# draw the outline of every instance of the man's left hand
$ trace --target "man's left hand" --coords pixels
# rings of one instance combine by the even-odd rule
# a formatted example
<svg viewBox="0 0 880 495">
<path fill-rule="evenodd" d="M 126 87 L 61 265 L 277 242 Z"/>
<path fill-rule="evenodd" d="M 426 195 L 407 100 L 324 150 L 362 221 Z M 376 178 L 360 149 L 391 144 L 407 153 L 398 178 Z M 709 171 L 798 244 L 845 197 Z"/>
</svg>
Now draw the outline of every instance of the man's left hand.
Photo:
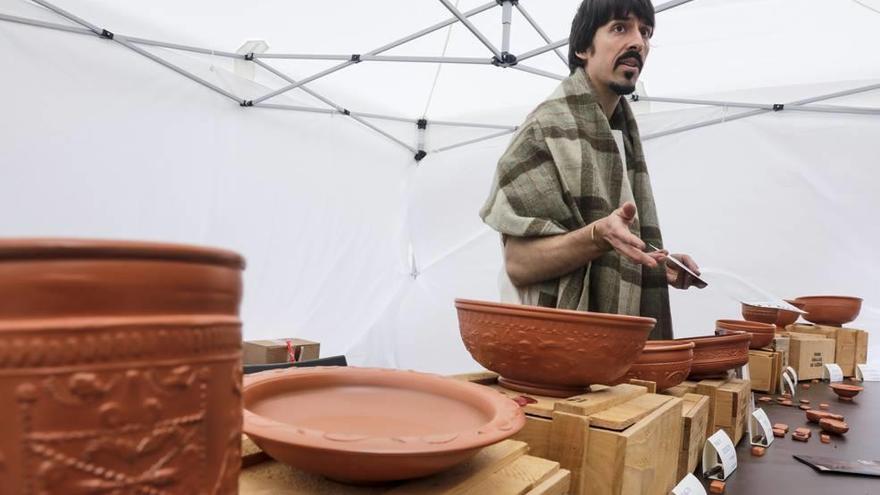
<svg viewBox="0 0 880 495">
<path fill-rule="evenodd" d="M 679 289 L 687 289 L 692 286 L 696 286 L 700 288 L 702 284 L 694 277 L 674 263 L 666 262 L 666 275 L 669 285 Z M 693 259 L 693 258 L 686 254 L 671 254 L 670 256 L 675 258 L 696 274 L 700 275 L 699 267 Z"/>
</svg>

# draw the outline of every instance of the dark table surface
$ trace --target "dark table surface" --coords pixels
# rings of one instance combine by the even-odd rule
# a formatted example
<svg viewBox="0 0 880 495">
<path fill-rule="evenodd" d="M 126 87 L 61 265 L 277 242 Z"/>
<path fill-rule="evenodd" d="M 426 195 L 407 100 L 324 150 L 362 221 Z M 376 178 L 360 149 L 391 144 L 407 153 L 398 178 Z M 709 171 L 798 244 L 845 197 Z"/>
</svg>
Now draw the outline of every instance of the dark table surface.
<svg viewBox="0 0 880 495">
<path fill-rule="evenodd" d="M 872 382 L 856 383 L 866 388 L 850 403 L 840 401 L 826 383 L 810 384 L 810 389 L 804 389 L 800 383 L 793 403 L 798 404 L 799 399 L 809 399 L 811 407 L 818 409 L 821 402 L 831 405 L 829 411 L 843 415 L 851 430 L 844 435 L 831 435 L 831 444 L 822 444 L 819 437 L 821 430 L 817 424 L 807 422 L 805 412 L 797 407 L 787 407 L 774 403 L 766 404 L 756 401 L 766 394 L 755 392 L 756 406 L 764 409 L 772 424 L 783 423 L 789 425 L 789 431 L 784 438 L 776 438 L 763 457 L 755 457 L 750 454 L 751 445 L 745 435 L 737 447 L 738 467 L 726 481 L 725 495 L 753 494 L 758 495 L 792 494 L 803 495 L 838 495 L 867 494 L 880 495 L 880 478 L 830 473 L 822 474 L 793 458 L 792 454 L 798 454 L 838 458 L 842 460 L 880 460 L 880 384 Z M 807 427 L 814 431 L 807 443 L 792 440 L 792 432 L 799 427 Z M 709 480 L 704 480 L 704 484 L 708 489 Z"/>
</svg>

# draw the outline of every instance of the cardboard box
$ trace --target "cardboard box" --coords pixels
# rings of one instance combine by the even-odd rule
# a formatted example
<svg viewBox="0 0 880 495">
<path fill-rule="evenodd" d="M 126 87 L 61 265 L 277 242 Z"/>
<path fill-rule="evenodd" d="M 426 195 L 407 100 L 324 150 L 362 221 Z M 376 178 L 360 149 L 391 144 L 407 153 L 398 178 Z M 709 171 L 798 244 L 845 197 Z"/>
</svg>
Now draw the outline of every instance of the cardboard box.
<svg viewBox="0 0 880 495">
<path fill-rule="evenodd" d="M 835 363 L 835 341 L 818 335 L 790 332 L 790 360 L 789 364 L 797 373 L 799 380 L 822 379 L 824 363 Z"/>
<path fill-rule="evenodd" d="M 243 364 L 269 364 L 318 359 L 320 354 L 320 343 L 294 338 L 248 341 L 243 342 Z M 295 359 L 291 359 L 288 349 L 288 341 L 290 343 Z"/>
<path fill-rule="evenodd" d="M 866 362 L 859 359 L 866 359 L 867 351 L 867 331 L 849 328 L 818 325 L 794 324 L 785 328 L 791 332 L 804 333 L 824 336 L 835 341 L 835 361 L 840 367 L 845 377 L 850 377 L 855 375 L 856 364 Z M 862 348 L 858 346 L 862 341 Z"/>
</svg>

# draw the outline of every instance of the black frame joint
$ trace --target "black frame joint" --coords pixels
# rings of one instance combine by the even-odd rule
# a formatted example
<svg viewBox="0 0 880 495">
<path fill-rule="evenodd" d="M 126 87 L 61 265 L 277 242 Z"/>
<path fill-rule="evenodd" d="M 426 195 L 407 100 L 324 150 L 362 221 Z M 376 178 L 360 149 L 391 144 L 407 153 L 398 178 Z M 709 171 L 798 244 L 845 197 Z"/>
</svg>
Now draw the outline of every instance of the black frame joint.
<svg viewBox="0 0 880 495">
<path fill-rule="evenodd" d="M 252 52 L 250 52 L 246 54 L 245 53 L 244 60 L 249 61 L 253 61 L 254 59 L 254 53 Z"/>
<path fill-rule="evenodd" d="M 785 105 L 783 104 L 773 104 L 772 109 L 775 113 L 776 112 L 784 110 Z"/>
<path fill-rule="evenodd" d="M 341 111 L 341 113 L 347 116 L 350 116 L 351 114 L 351 112 L 347 109 L 343 108 Z"/>
<path fill-rule="evenodd" d="M 100 34 L 101 37 L 107 39 L 111 40 L 114 39 L 114 33 L 106 29 L 102 29 L 102 31 Z"/>
<path fill-rule="evenodd" d="M 360 63 L 361 61 L 361 55 L 359 54 L 352 54 L 350 60 L 351 62 L 356 63 Z"/>
<path fill-rule="evenodd" d="M 422 130 L 427 128 L 427 124 L 428 124 L 427 120 L 423 118 L 424 119 L 419 119 L 417 122 L 417 128 Z"/>
<path fill-rule="evenodd" d="M 640 96 L 639 95 L 634 93 L 634 94 L 631 95 L 631 101 L 636 102 L 637 102 L 640 100 Z"/>
<path fill-rule="evenodd" d="M 243 100 L 240 104 L 241 107 L 251 107 L 254 105 L 253 100 Z"/>
<path fill-rule="evenodd" d="M 503 6 L 504 3 L 507 2 L 514 6 L 518 4 L 518 0 L 496 0 L 496 2 L 499 6 Z"/>
<path fill-rule="evenodd" d="M 418 162 L 420 161 L 427 156 L 427 152 L 424 150 L 418 150 L 414 157 L 414 159 Z"/>
<path fill-rule="evenodd" d="M 501 58 L 493 56 L 491 63 L 496 66 L 501 67 L 509 67 L 517 65 L 517 57 L 511 53 L 507 52 L 501 52 Z"/>
</svg>

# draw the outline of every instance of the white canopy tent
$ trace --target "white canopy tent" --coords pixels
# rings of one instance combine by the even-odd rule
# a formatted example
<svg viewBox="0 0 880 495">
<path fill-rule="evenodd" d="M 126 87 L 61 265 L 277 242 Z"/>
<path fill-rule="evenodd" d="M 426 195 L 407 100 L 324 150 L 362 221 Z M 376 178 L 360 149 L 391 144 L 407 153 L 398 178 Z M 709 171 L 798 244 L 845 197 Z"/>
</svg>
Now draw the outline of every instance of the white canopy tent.
<svg viewBox="0 0 880 495">
<path fill-rule="evenodd" d="M 552 49 L 530 58 L 528 54 L 566 36 L 578 0 L 546 2 L 410 1 L 311 3 L 268 1 L 253 5 L 229 0 L 210 2 L 59 0 L 55 3 L 3 0 L 0 27 L 0 56 L 7 71 L 0 88 L 8 98 L 0 154 L 4 236 L 51 235 L 145 238 L 220 245 L 241 251 L 248 259 L 244 310 L 245 338 L 300 336 L 321 341 L 324 354 L 346 353 L 353 363 L 453 372 L 476 367 L 459 342 L 453 297 L 496 299 L 500 249 L 497 235 L 482 225 L 476 214 L 513 127 L 552 90 L 568 69 Z M 836 292 L 864 296 L 866 305 L 854 326 L 871 330 L 880 324 L 879 266 L 871 249 L 880 237 L 869 216 L 880 204 L 871 187 L 878 175 L 873 145 L 880 132 L 880 61 L 872 52 L 880 17 L 878 0 L 697 0 L 658 3 L 657 26 L 637 108 L 667 247 L 692 254 L 704 266 L 724 267 L 781 296 Z M 738 304 L 709 289 L 672 294 L 677 336 L 711 333 L 714 318 L 738 316 Z M 488 63 L 494 55 L 483 40 L 525 60 L 508 69 Z M 369 51 L 439 24 L 432 33 L 369 58 Z M 235 52 L 246 40 L 265 40 L 271 50 L 263 53 Z M 311 76 L 325 72 L 357 53 L 362 62 L 309 82 Z M 834 97 L 798 110 L 792 103 L 829 95 Z M 270 98 L 265 97 L 304 80 L 309 83 Z M 713 105 L 669 103 L 699 100 Z M 424 117 L 427 131 L 415 126 Z"/>
</svg>

